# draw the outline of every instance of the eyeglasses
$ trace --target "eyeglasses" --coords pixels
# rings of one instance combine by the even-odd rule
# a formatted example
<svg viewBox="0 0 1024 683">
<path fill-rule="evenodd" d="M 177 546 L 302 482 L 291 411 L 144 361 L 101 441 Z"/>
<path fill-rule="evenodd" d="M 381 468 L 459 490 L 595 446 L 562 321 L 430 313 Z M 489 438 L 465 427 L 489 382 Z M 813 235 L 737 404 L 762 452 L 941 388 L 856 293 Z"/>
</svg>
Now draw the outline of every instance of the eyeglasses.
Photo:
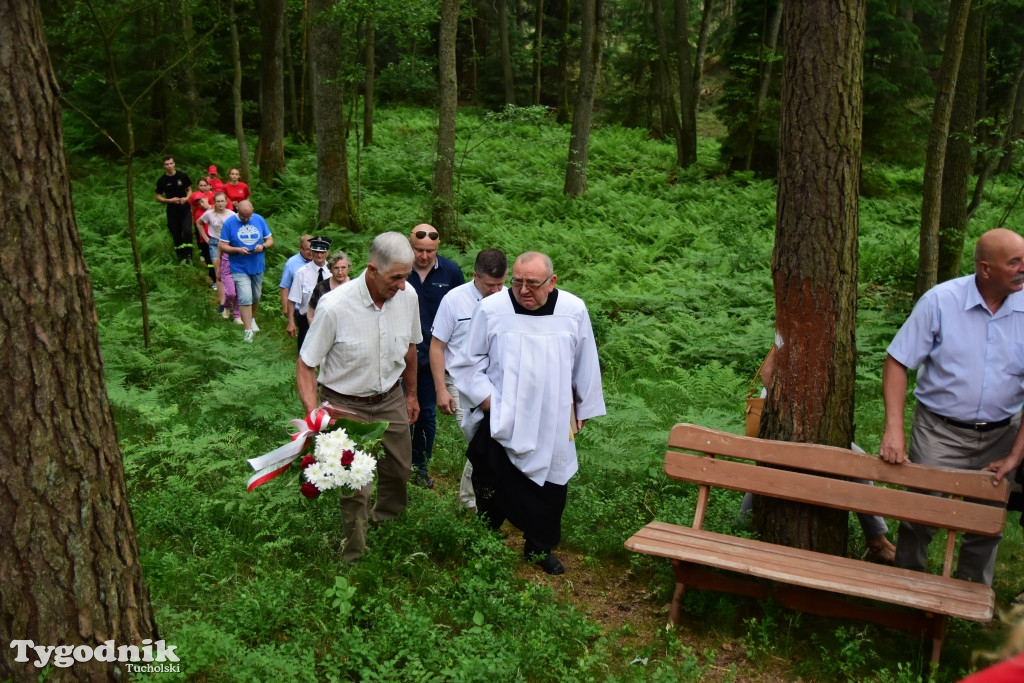
<svg viewBox="0 0 1024 683">
<path fill-rule="evenodd" d="M 538 282 L 530 280 L 524 280 L 514 277 L 510 278 L 510 287 L 517 289 L 523 287 L 524 285 L 529 288 L 534 290 L 539 289 L 548 283 L 552 276 L 549 276 L 542 281 Z"/>
<path fill-rule="evenodd" d="M 422 230 L 414 233 L 414 236 L 418 239 L 423 239 L 428 236 L 433 241 L 437 241 L 439 237 L 438 232 L 434 231 L 429 231 Z"/>
</svg>

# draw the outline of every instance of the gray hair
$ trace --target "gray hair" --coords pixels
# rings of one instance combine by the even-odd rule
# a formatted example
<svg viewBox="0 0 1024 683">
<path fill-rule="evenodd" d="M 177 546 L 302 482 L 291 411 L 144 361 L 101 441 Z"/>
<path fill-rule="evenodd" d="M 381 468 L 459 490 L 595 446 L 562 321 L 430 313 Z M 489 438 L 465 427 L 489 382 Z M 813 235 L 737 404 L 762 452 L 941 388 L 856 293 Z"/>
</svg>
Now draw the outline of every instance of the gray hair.
<svg viewBox="0 0 1024 683">
<path fill-rule="evenodd" d="M 348 262 L 351 267 L 351 260 L 347 254 L 343 250 L 338 250 L 328 259 L 327 264 L 328 268 L 332 268 L 340 261 L 344 260 Z"/>
<path fill-rule="evenodd" d="M 373 241 L 369 250 L 368 263 L 374 264 L 380 272 L 386 271 L 396 264 L 413 265 L 415 258 L 413 250 L 407 237 L 397 232 L 390 231 L 379 234 Z"/>
</svg>

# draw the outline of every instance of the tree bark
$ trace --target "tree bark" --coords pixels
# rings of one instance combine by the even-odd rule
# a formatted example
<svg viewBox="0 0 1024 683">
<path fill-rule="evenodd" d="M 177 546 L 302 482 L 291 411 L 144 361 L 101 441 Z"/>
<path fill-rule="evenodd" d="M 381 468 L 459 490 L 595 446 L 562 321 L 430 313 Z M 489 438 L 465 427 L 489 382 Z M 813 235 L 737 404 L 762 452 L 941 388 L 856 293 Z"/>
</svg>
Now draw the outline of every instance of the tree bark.
<svg viewBox="0 0 1024 683">
<path fill-rule="evenodd" d="M 99 645 L 107 640 L 136 645 L 158 636 L 142 569 L 125 483 L 121 454 L 105 388 L 91 285 L 76 224 L 63 146 L 57 87 L 49 62 L 37 3 L 0 0 L 0 109 L 0 237 L 0 253 L 18 258 L 0 258 L 0 321 L 6 352 L 0 360 L 0 396 L 9 409 L 0 414 L 0 609 L 0 679 L 35 680 L 42 673 L 30 663 L 14 662 L 16 651 L 7 646 L 14 640 L 29 639 L 40 645 Z M 124 680 L 123 664 L 90 661 L 51 671 L 49 680 L 100 681 Z"/>
<path fill-rule="evenodd" d="M 297 135 L 301 138 L 302 134 L 298 109 L 299 100 L 297 96 L 297 90 L 295 74 L 295 64 L 292 52 L 290 31 L 288 25 L 286 12 L 286 18 L 282 29 L 283 39 L 283 50 L 285 69 L 287 75 L 286 82 L 288 90 L 288 101 L 287 106 L 289 121 L 289 132 Z"/>
<path fill-rule="evenodd" d="M 542 55 L 544 12 L 544 0 L 536 0 L 535 29 L 534 33 L 533 50 L 534 88 L 533 105 L 540 105 L 541 101 L 542 71 Z"/>
<path fill-rule="evenodd" d="M 313 68 L 314 119 L 317 155 L 318 221 L 321 226 L 336 224 L 353 231 L 358 229 L 349 179 L 346 136 L 348 120 L 345 116 L 345 94 L 342 70 L 342 52 L 345 36 L 343 29 L 336 18 L 324 19 L 324 14 L 338 5 L 338 0 L 309 0 L 312 17 L 311 49 Z"/>
<path fill-rule="evenodd" d="M 651 0 L 651 5 L 655 31 L 658 57 L 656 61 L 656 69 L 661 116 L 662 131 L 671 134 L 675 141 L 677 153 L 676 165 L 679 166 L 682 158 L 682 128 L 676 105 L 674 90 L 669 69 L 670 59 L 667 34 L 665 27 L 665 19 L 661 0 Z"/>
<path fill-rule="evenodd" d="M 277 183 L 277 175 L 285 169 L 284 142 L 284 120 L 283 35 L 285 28 L 285 0 L 264 0 L 260 14 L 261 22 L 261 72 L 260 133 L 257 153 L 260 180 L 269 187 Z"/>
<path fill-rule="evenodd" d="M 963 50 L 964 38 L 971 0 L 950 0 L 945 46 L 940 66 L 939 79 L 926 153 L 924 176 L 919 248 L 919 264 L 915 287 L 915 299 L 921 296 L 937 283 L 942 177 L 956 81 Z"/>
<path fill-rule="evenodd" d="M 697 95 L 694 91 L 693 70 L 691 59 L 691 47 L 689 42 L 688 15 L 688 0 L 675 0 L 675 38 L 677 53 L 677 74 L 680 97 L 680 138 L 677 144 L 677 166 L 685 169 L 697 161 L 697 140 L 696 119 Z"/>
<path fill-rule="evenodd" d="M 693 88 L 697 98 L 697 105 L 699 109 L 699 100 L 702 89 L 702 78 L 707 48 L 711 27 L 711 21 L 714 9 L 714 0 L 705 0 L 702 14 L 702 18 L 697 47 L 695 53 L 693 80 Z"/>
<path fill-rule="evenodd" d="M 367 13 L 365 32 L 365 67 L 363 125 L 363 146 L 373 146 L 374 100 L 375 54 L 375 23 L 372 9 Z"/>
<path fill-rule="evenodd" d="M 496 4 L 500 49 L 500 58 L 504 91 L 505 105 L 514 105 L 516 101 L 514 79 L 512 66 L 508 14 L 508 0 L 496 0 Z"/>
<path fill-rule="evenodd" d="M 764 438 L 848 447 L 853 435 L 857 273 L 858 196 L 861 141 L 865 0 L 839 0 L 832 2 L 784 2 L 786 46 L 782 83 L 776 240 L 772 265 L 776 307 L 776 328 L 781 341 L 774 379 L 770 383 L 760 434 Z M 847 513 L 763 499 L 755 508 L 755 524 L 766 541 L 840 554 L 846 550 Z"/>
<path fill-rule="evenodd" d="M 248 183 L 251 182 L 251 173 L 249 156 L 243 122 L 243 109 L 241 89 L 242 85 L 242 71 L 239 39 L 234 0 L 228 0 L 231 50 L 233 66 L 232 94 L 234 129 L 239 151 L 241 181 Z"/>
<path fill-rule="evenodd" d="M 979 82 L 978 75 L 979 64 L 983 64 L 982 42 L 985 14 L 982 4 L 976 0 L 969 16 L 964 38 L 963 52 L 957 77 L 942 179 L 937 270 L 936 278 L 939 283 L 959 276 L 968 223 L 968 202 L 970 177 L 973 165 L 972 151 L 977 114 Z"/>
<path fill-rule="evenodd" d="M 589 146 L 589 139 L 597 81 L 599 73 L 603 44 L 604 29 L 608 10 L 608 0 L 584 0 L 581 36 L 580 75 L 577 96 L 573 113 L 568 159 L 563 193 L 573 197 L 581 197 L 587 189 L 586 174 Z"/>
<path fill-rule="evenodd" d="M 562 11 L 561 16 L 561 25 L 558 54 L 559 92 L 558 105 L 556 115 L 556 120 L 560 125 L 570 122 L 569 87 L 569 52 L 570 36 L 571 0 L 561 0 Z"/>
<path fill-rule="evenodd" d="M 763 69 L 760 80 L 753 113 L 750 119 L 749 147 L 744 168 L 749 171 L 752 167 L 754 152 L 757 145 L 758 131 L 761 125 L 761 115 L 768 93 L 770 86 L 777 44 L 784 11 L 782 0 L 777 3 L 771 22 L 768 28 L 767 41 L 762 47 L 762 58 L 759 63 Z"/>
<path fill-rule="evenodd" d="M 199 123 L 200 115 L 200 99 L 196 82 L 195 70 L 190 63 L 183 71 L 185 86 L 185 99 L 189 130 L 193 130 Z M 182 24 L 182 36 L 187 52 L 193 51 L 193 45 L 195 37 L 191 8 L 184 4 L 179 7 L 181 12 Z"/>
<path fill-rule="evenodd" d="M 457 229 L 457 217 L 454 207 L 453 182 L 455 155 L 457 99 L 456 44 L 459 0 L 442 0 L 439 36 L 439 113 L 437 149 L 434 170 L 432 194 L 432 223 L 447 240 L 450 233 Z"/>
</svg>

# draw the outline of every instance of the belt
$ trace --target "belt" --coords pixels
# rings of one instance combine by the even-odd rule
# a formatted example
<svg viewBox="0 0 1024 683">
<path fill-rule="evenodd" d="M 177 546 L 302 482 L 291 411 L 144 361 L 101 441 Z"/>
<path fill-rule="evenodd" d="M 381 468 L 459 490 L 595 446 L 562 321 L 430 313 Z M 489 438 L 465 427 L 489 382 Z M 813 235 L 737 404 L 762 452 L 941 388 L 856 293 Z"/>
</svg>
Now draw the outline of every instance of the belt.
<svg viewBox="0 0 1024 683">
<path fill-rule="evenodd" d="M 347 395 L 336 392 L 332 392 L 339 398 L 347 401 L 365 404 L 376 404 L 381 402 L 387 398 L 400 386 L 400 382 L 396 381 L 394 385 L 385 392 L 368 396 L 357 396 Z"/>
<path fill-rule="evenodd" d="M 933 413 L 938 419 L 952 426 L 965 429 L 970 429 L 979 432 L 986 432 L 1008 426 L 1011 422 L 1011 418 L 1007 418 L 998 421 L 982 422 L 964 422 Z"/>
</svg>

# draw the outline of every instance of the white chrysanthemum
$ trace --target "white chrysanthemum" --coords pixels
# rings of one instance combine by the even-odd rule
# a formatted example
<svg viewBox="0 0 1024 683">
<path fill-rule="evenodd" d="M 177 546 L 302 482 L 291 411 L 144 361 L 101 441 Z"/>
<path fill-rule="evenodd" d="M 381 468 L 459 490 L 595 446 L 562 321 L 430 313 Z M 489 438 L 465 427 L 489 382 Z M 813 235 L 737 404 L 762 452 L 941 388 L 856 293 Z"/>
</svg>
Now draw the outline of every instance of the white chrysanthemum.
<svg viewBox="0 0 1024 683">
<path fill-rule="evenodd" d="M 349 486 L 355 489 L 360 488 L 373 481 L 376 462 L 373 458 L 360 451 L 356 451 L 354 459 L 348 471 Z"/>
<path fill-rule="evenodd" d="M 355 443 L 348 435 L 344 429 L 339 429 L 325 434 L 320 434 L 316 437 L 315 456 L 318 461 L 324 461 L 340 459 L 344 450 L 355 450 L 357 447 Z"/>
<path fill-rule="evenodd" d="M 314 463 L 305 469 L 304 472 L 306 479 L 321 491 L 325 491 L 337 486 L 334 476 L 325 468 L 323 463 Z"/>
</svg>

